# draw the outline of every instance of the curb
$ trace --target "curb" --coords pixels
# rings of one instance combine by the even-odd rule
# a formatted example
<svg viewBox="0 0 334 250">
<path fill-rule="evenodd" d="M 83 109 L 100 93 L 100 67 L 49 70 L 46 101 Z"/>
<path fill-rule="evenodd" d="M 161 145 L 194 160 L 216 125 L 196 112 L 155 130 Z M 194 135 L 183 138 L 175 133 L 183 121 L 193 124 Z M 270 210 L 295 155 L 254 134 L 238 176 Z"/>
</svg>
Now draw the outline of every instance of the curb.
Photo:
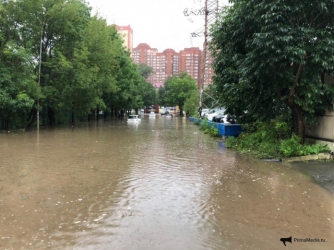
<svg viewBox="0 0 334 250">
<path fill-rule="evenodd" d="M 322 160 L 327 160 L 331 159 L 331 154 L 321 153 L 317 155 L 309 155 L 305 156 L 293 157 L 283 159 L 283 162 L 296 162 L 305 161 Z"/>
</svg>

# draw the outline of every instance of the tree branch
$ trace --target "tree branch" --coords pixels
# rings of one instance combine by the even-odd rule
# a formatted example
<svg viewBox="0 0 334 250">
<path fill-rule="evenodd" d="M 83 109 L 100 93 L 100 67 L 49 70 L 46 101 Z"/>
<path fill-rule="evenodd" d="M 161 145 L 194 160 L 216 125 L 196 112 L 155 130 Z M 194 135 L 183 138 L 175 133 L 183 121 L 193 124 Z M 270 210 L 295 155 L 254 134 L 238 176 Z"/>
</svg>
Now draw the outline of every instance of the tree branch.
<svg viewBox="0 0 334 250">
<path fill-rule="evenodd" d="M 299 64 L 298 70 L 292 87 L 290 90 L 289 95 L 289 102 L 293 96 L 294 96 L 297 84 L 301 75 L 302 70 L 303 66 L 303 64 Z"/>
</svg>

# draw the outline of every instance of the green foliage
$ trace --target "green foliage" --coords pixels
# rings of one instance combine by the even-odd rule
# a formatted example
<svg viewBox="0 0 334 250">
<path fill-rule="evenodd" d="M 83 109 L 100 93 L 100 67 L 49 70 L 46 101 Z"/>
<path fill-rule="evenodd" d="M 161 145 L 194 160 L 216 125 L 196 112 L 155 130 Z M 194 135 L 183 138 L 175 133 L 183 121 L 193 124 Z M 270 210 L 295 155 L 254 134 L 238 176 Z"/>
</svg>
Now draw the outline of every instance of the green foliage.
<svg viewBox="0 0 334 250">
<path fill-rule="evenodd" d="M 219 132 L 217 128 L 215 127 L 211 127 L 209 131 L 207 132 L 211 135 L 209 136 L 218 137 L 219 137 Z"/>
<path fill-rule="evenodd" d="M 203 107 L 214 108 L 222 105 L 217 105 L 217 99 L 216 99 L 218 95 L 217 86 L 214 84 L 209 84 L 204 90 L 204 92 L 202 96 L 203 98 Z M 199 100 L 196 101 L 199 103 Z"/>
<path fill-rule="evenodd" d="M 235 149 L 243 153 L 250 154 L 255 157 L 260 158 L 269 158 L 284 157 L 299 156 L 313 154 L 317 154 L 321 152 L 327 152 L 330 150 L 326 145 L 320 144 L 305 145 L 301 144 L 301 138 L 293 133 L 291 136 L 287 128 L 287 124 L 281 121 L 276 121 L 274 120 L 269 122 L 258 122 L 251 125 L 249 124 L 242 129 L 246 130 L 236 138 L 234 137 L 228 137 L 226 140 L 226 147 Z"/>
<path fill-rule="evenodd" d="M 149 106 L 157 103 L 157 92 L 156 90 L 151 83 L 144 81 L 142 81 L 141 84 L 142 84 L 143 102 L 144 106 Z"/>
<path fill-rule="evenodd" d="M 164 100 L 165 88 L 166 87 L 160 86 L 158 89 L 157 103 L 161 106 L 167 106 Z"/>
<path fill-rule="evenodd" d="M 131 59 L 130 54 L 123 46 L 123 42 L 114 25 L 107 25 L 106 20 L 96 15 L 91 15 L 91 9 L 84 0 L 67 0 L 19 0 L 17 1 L 2 1 L 0 7 L 0 118 L 3 127 L 34 125 L 36 118 L 36 109 L 40 110 L 41 121 L 51 124 L 77 120 L 86 120 L 91 114 L 95 114 L 97 110 L 109 111 L 113 108 L 127 110 L 140 108 L 147 103 L 153 104 L 156 100 L 156 90 L 144 79 L 149 73 L 150 69 L 142 65 L 136 66 Z"/>
<path fill-rule="evenodd" d="M 300 143 L 300 137 L 294 134 L 293 133 L 290 139 L 283 140 L 280 142 L 279 149 L 282 154 L 286 157 L 292 156 L 303 155 L 303 148 L 301 144 Z"/>
<path fill-rule="evenodd" d="M 177 76 L 173 76 L 168 78 L 164 84 L 165 92 L 163 96 L 164 100 L 164 103 L 167 105 L 174 106 L 178 105 L 180 110 L 180 114 L 182 115 L 183 113 L 183 108 L 186 100 L 192 96 L 195 90 L 196 91 L 197 89 L 196 82 L 188 73 L 184 72 Z"/>
<path fill-rule="evenodd" d="M 201 124 L 201 120 L 197 119 L 194 123 L 196 125 L 200 125 Z"/>
<path fill-rule="evenodd" d="M 204 130 L 204 131 L 210 128 L 210 124 L 209 124 L 207 119 L 203 119 L 201 123 L 200 124 L 200 130 Z"/>
<path fill-rule="evenodd" d="M 187 115 L 187 116 L 198 117 L 198 112 L 197 112 L 199 104 L 199 92 L 197 91 L 192 91 L 191 95 L 187 98 L 184 104 L 183 108 Z"/>
<path fill-rule="evenodd" d="M 213 137 L 219 137 L 219 133 L 215 123 L 211 124 L 213 125 L 209 124 L 209 123 L 207 119 L 205 119 L 200 122 L 200 130 L 203 130 L 205 134 L 208 134 Z"/>
<path fill-rule="evenodd" d="M 137 65 L 137 69 L 139 73 L 143 78 L 147 80 L 150 75 L 153 71 L 153 68 L 145 64 L 143 64 L 141 63 Z"/>
<path fill-rule="evenodd" d="M 1 122 L 0 127 L 6 130 L 24 125 L 25 120 L 26 120 L 30 110 L 33 106 L 34 102 L 34 97 L 38 96 L 40 92 L 38 88 L 33 74 L 32 59 L 29 55 L 28 50 L 16 44 L 12 41 L 9 40 L 0 42 L 0 119 Z"/>
<path fill-rule="evenodd" d="M 330 151 L 327 145 L 319 143 L 315 144 L 308 145 L 304 145 L 300 144 L 301 140 L 301 138 L 294 134 L 293 133 L 290 139 L 283 140 L 280 142 L 279 149 L 282 155 L 286 156 L 284 157 L 298 156 L 316 154 L 318 154 L 322 152 L 328 152 Z"/>
<path fill-rule="evenodd" d="M 213 67 L 215 72 L 214 81 L 217 91 L 216 95 L 229 114 L 237 115 L 239 122 L 267 121 L 283 114 L 288 114 L 294 118 L 292 127 L 297 135 L 304 138 L 304 121 L 315 121 L 315 115 L 327 109 L 332 109 L 334 90 L 334 84 L 324 84 L 324 75 L 333 73 L 334 67 L 334 33 L 332 28 L 334 24 L 334 16 L 332 12 L 334 5 L 333 0 L 305 1 L 275 1 L 253 0 L 231 0 L 232 5 L 222 10 L 218 21 L 212 29 L 212 40 L 210 44 L 214 60 Z"/>
</svg>

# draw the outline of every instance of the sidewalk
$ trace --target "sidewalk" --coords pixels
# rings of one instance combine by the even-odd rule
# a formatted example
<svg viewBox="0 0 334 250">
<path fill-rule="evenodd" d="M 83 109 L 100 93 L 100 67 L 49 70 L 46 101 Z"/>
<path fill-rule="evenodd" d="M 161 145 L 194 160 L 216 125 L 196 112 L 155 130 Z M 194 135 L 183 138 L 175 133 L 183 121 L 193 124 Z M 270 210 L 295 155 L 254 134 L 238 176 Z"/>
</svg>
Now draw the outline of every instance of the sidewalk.
<svg viewBox="0 0 334 250">
<path fill-rule="evenodd" d="M 328 190 L 333 194 L 334 194 L 334 161 L 330 160 L 316 161 L 318 160 L 307 161 L 309 162 L 298 161 L 292 162 L 290 163 L 291 167 L 312 176 L 317 183 Z"/>
</svg>

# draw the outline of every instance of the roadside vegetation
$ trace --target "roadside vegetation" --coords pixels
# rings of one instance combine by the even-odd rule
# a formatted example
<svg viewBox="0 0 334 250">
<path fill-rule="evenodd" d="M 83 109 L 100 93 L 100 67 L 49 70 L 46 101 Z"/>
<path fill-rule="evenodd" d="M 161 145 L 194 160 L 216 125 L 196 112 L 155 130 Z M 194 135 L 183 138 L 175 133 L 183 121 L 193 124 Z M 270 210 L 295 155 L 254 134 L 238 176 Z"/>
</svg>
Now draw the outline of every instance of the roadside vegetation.
<svg viewBox="0 0 334 250">
<path fill-rule="evenodd" d="M 330 0 L 308 1 L 285 1 L 231 0 L 231 5 L 222 9 L 217 21 L 211 30 L 212 38 L 209 48 L 213 57 L 212 66 L 214 70 L 212 93 L 220 105 L 226 108 L 226 113 L 237 117 L 238 123 L 243 124 L 243 131 L 237 138 L 229 137 L 226 141 L 226 146 L 259 158 L 269 158 L 299 156 L 329 152 L 329 148 L 322 144 L 306 145 L 305 140 L 305 126 L 317 124 L 317 117 L 325 114 L 326 110 L 333 111 L 334 81 L 330 76 L 334 76 L 334 33 L 332 27 L 334 27 L 334 17 L 332 13 L 334 2 Z M 208 127 L 203 130 L 208 132 Z"/>
<path fill-rule="evenodd" d="M 215 75 L 213 79 L 216 96 L 222 106 L 226 107 L 227 113 L 238 117 L 238 121 L 243 124 L 260 122 L 267 123 L 283 114 L 287 114 L 290 118 L 289 127 L 292 131 L 291 135 L 295 134 L 304 142 L 306 125 L 317 123 L 317 116 L 324 114 L 325 110 L 333 110 L 334 82 L 328 76 L 334 74 L 334 16 L 332 12 L 334 5 L 333 0 L 305 1 L 230 0 L 231 5 L 222 10 L 217 21 L 212 30 L 212 39 L 210 43 L 210 48 L 214 59 L 213 66 Z"/>
<path fill-rule="evenodd" d="M 217 128 L 215 122 L 211 127 L 209 124 L 207 120 L 208 119 L 204 119 L 199 125 L 200 125 L 200 130 L 203 130 L 205 134 L 208 134 L 213 137 L 219 137 L 218 129 Z"/>
<path fill-rule="evenodd" d="M 84 0 L 22 0 L 10 1 L 0 0 L 0 129 L 27 128 L 35 126 L 37 110 L 39 110 L 41 125 L 49 125 L 94 119 L 101 110 L 105 113 L 114 113 L 118 110 L 128 111 L 133 109 L 137 110 L 145 106 L 156 102 L 156 92 L 152 84 L 148 83 L 145 78 L 150 74 L 151 69 L 142 65 L 136 66 L 130 57 L 130 53 L 123 45 L 123 38 L 118 34 L 115 25 L 108 25 L 105 19 L 101 18 L 98 14 L 92 15 L 90 6 Z"/>
<path fill-rule="evenodd" d="M 168 78 L 165 82 L 163 88 L 157 91 L 147 79 L 152 72 L 152 68 L 143 64 L 136 65 L 133 61 L 129 52 L 123 45 L 123 39 L 116 29 L 116 25 L 107 25 L 106 20 L 97 14 L 91 13 L 91 8 L 86 1 L 80 0 L 67 1 L 63 0 L 22 0 L 10 1 L 0 0 L 0 130 L 8 130 L 26 128 L 32 128 L 36 126 L 38 111 L 41 126 L 47 125 L 72 123 L 94 119 L 100 114 L 107 115 L 124 114 L 132 110 L 137 111 L 145 106 L 157 104 L 168 106 L 179 106 L 181 115 L 183 110 L 194 113 L 197 109 L 198 101 L 195 108 L 195 100 L 198 96 L 196 82 L 188 73 L 184 72 Z"/>
<path fill-rule="evenodd" d="M 285 121 L 273 120 L 269 122 L 258 122 L 242 126 L 244 131 L 237 137 L 228 137 L 225 142 L 227 148 L 232 148 L 237 150 L 242 153 L 250 155 L 257 158 L 279 158 L 317 154 L 324 152 L 329 153 L 330 151 L 327 145 L 319 143 L 315 144 L 310 144 L 302 143 L 301 138 L 295 134 L 290 132 L 291 130 L 289 126 Z"/>
<path fill-rule="evenodd" d="M 243 125 L 243 132 L 237 137 L 230 136 L 225 139 L 226 147 L 234 149 L 241 153 L 249 155 L 256 158 L 264 159 L 281 158 L 297 156 L 302 156 L 323 153 L 329 153 L 330 151 L 329 147 L 325 144 L 320 143 L 314 144 L 310 144 L 302 143 L 301 138 L 295 134 L 291 132 L 289 124 L 279 119 L 268 122 L 258 122 Z M 205 118 L 202 120 L 198 119 L 193 124 L 198 125 L 200 130 L 213 137 L 220 137 L 215 123 L 209 124 L 208 120 Z"/>
<path fill-rule="evenodd" d="M 184 109 L 187 112 L 194 113 L 194 101 L 197 96 L 198 98 L 197 90 L 196 81 L 186 72 L 182 72 L 177 76 L 171 76 L 164 82 L 164 86 L 158 89 L 158 100 L 160 105 L 165 106 L 174 106 L 178 105 L 180 110 L 180 114 L 182 117 Z M 197 100 L 197 107 L 198 105 L 198 99 Z"/>
</svg>

